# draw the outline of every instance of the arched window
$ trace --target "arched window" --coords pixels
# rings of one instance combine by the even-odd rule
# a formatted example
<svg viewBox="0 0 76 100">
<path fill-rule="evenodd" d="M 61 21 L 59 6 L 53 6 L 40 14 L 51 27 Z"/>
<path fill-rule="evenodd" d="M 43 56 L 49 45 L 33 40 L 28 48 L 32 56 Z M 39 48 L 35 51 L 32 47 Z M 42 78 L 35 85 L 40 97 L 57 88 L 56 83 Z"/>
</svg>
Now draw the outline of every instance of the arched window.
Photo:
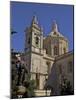
<svg viewBox="0 0 76 100">
<path fill-rule="evenodd" d="M 58 47 L 56 46 L 54 46 L 54 55 L 58 55 Z"/>
<path fill-rule="evenodd" d="M 56 35 L 56 32 L 52 33 L 55 35 Z"/>
<path fill-rule="evenodd" d="M 38 45 L 39 41 L 39 38 L 37 36 L 35 41 L 36 45 Z"/>
</svg>

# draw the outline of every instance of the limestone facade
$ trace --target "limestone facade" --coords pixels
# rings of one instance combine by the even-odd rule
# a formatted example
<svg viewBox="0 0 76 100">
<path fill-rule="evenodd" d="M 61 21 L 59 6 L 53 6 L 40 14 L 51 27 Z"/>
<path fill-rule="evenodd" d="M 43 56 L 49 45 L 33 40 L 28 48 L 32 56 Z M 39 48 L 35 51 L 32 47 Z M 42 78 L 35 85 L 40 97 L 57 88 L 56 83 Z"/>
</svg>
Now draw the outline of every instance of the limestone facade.
<svg viewBox="0 0 76 100">
<path fill-rule="evenodd" d="M 49 75 L 51 72 L 51 70 L 55 61 L 58 56 L 63 55 L 66 53 L 68 53 L 68 41 L 58 30 L 58 28 L 56 22 L 53 23 L 52 30 L 47 37 L 42 36 L 44 35 L 43 28 L 39 26 L 39 24 L 36 16 L 33 17 L 33 18 L 30 26 L 26 28 L 25 33 L 25 52 L 24 57 L 25 61 L 25 65 L 31 74 L 31 79 L 36 81 L 36 84 L 37 88 L 35 89 L 41 90 L 45 89 L 44 88 Z M 61 60 L 57 61 L 59 62 L 60 61 L 61 63 Z"/>
<path fill-rule="evenodd" d="M 57 57 L 55 61 L 51 70 L 51 72 L 48 78 L 48 79 L 47 83 L 48 87 L 52 87 L 53 91 L 53 95 L 60 95 L 60 91 L 61 91 L 60 85 L 63 83 L 64 79 L 65 79 L 70 82 L 70 84 L 72 87 L 72 91 L 74 91 L 74 58 L 72 50 L 71 52 L 69 52 L 59 56 L 60 57 Z"/>
</svg>

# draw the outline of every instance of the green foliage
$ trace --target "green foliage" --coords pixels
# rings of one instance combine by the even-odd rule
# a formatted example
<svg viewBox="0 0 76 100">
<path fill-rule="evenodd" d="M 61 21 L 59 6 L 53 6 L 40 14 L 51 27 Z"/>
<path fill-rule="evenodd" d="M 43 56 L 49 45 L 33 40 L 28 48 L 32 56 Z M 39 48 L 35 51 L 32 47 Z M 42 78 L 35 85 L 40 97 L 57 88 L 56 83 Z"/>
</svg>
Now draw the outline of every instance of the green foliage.
<svg viewBox="0 0 76 100">
<path fill-rule="evenodd" d="M 73 95 L 73 92 L 72 87 L 70 83 L 70 80 L 69 82 L 66 78 L 63 83 L 61 85 L 61 95 Z"/>
<path fill-rule="evenodd" d="M 25 87 L 26 87 L 26 92 L 24 93 L 23 98 L 26 98 L 26 97 L 34 97 L 35 96 L 34 89 L 35 89 L 35 81 L 34 80 L 30 80 L 30 74 L 27 75 L 28 76 L 27 79 L 24 79 L 24 81 L 22 85 Z M 17 96 L 18 94 L 17 94 L 17 91 L 18 91 L 18 85 L 17 85 L 17 80 L 16 80 L 17 78 L 16 78 L 16 75 L 18 77 L 18 76 L 16 72 L 17 72 L 15 66 L 12 66 L 14 69 L 12 70 L 12 81 L 11 82 L 13 83 L 11 84 L 12 85 L 11 88 L 12 88 L 12 91 L 11 92 L 13 93 L 11 94 L 12 96 L 11 96 L 12 98 L 18 98 L 18 96 Z M 25 81 L 26 80 L 26 81 Z"/>
<path fill-rule="evenodd" d="M 24 96 L 25 97 L 33 97 L 35 96 L 34 89 L 36 88 L 35 81 L 36 80 L 31 80 L 30 78 L 30 74 L 28 74 L 28 78 L 26 82 L 25 81 L 25 86 L 27 89 L 27 96 L 26 96 L 26 92 Z"/>
</svg>

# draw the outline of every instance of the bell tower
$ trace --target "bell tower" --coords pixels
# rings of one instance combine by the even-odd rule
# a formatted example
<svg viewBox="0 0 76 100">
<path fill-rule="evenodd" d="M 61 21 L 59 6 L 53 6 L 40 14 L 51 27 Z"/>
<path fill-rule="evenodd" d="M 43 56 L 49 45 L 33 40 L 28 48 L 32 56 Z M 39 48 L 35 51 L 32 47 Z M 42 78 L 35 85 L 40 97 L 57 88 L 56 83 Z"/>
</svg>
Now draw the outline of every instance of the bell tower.
<svg viewBox="0 0 76 100">
<path fill-rule="evenodd" d="M 26 46 L 25 49 L 28 49 L 34 52 L 39 52 L 43 47 L 43 30 L 40 26 L 39 28 L 37 17 L 35 16 L 34 15 L 31 23 L 31 24 L 29 28 L 26 28 L 26 34 L 25 38 L 26 36 L 25 45 Z"/>
<path fill-rule="evenodd" d="M 45 48 L 47 52 L 46 53 L 53 57 L 56 57 L 65 53 L 68 52 L 68 42 L 67 38 L 62 35 L 63 34 L 59 32 L 57 23 L 55 22 L 57 21 L 53 21 L 52 28 L 52 29 L 47 38 L 45 38 L 44 43 L 44 48 Z"/>
<path fill-rule="evenodd" d="M 36 16 L 33 16 L 33 18 L 31 24 L 27 29 L 26 27 L 25 35 L 25 39 L 26 37 L 25 42 L 25 61 L 26 59 L 25 63 L 26 61 L 26 66 L 29 70 L 29 71 L 31 74 L 31 79 L 35 80 L 37 84 L 37 88 L 41 89 L 41 87 L 42 87 L 40 83 L 41 83 L 40 73 L 39 75 L 40 72 L 41 74 L 40 70 L 41 72 L 42 62 L 41 64 L 43 57 L 42 59 L 43 51 L 43 29 L 40 27 Z"/>
<path fill-rule="evenodd" d="M 32 48 L 30 49 L 34 52 L 38 52 L 42 49 L 43 45 L 43 31 L 41 27 L 39 27 L 39 24 L 36 16 L 33 16 L 32 22 L 31 25 L 32 35 L 32 39 L 31 43 L 32 41 L 31 46 Z"/>
</svg>

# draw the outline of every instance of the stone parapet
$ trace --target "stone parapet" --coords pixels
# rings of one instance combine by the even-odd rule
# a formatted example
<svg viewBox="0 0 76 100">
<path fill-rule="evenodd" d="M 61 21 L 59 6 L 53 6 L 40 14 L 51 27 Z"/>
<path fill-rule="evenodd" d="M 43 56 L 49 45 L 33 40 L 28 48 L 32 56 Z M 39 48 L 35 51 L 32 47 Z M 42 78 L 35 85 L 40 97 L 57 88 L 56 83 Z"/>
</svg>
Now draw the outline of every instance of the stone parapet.
<svg viewBox="0 0 76 100">
<path fill-rule="evenodd" d="M 50 96 L 51 92 L 51 90 L 35 90 L 35 93 L 36 97 L 41 97 L 46 96 Z"/>
</svg>

